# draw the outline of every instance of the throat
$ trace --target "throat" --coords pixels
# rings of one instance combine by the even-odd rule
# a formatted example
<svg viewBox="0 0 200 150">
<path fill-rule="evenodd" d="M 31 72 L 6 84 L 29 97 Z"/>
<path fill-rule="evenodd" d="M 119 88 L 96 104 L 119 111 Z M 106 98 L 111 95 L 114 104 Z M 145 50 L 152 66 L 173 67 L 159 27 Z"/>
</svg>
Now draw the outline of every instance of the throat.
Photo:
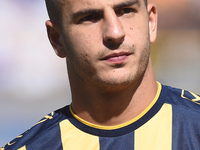
<svg viewBox="0 0 200 150">
<path fill-rule="evenodd" d="M 120 93 L 115 93 L 115 96 L 106 94 L 107 95 L 101 95 L 101 99 L 96 99 L 91 97 L 89 101 L 88 98 L 86 103 L 85 101 L 83 105 L 78 108 L 77 105 L 73 105 L 73 109 L 75 114 L 81 118 L 89 122 L 97 125 L 106 126 L 113 126 L 117 125 L 122 124 L 131 120 L 139 115 L 147 106 L 145 105 L 146 103 L 139 100 L 134 96 L 133 92 L 128 92 L 127 90 L 124 94 Z"/>
</svg>

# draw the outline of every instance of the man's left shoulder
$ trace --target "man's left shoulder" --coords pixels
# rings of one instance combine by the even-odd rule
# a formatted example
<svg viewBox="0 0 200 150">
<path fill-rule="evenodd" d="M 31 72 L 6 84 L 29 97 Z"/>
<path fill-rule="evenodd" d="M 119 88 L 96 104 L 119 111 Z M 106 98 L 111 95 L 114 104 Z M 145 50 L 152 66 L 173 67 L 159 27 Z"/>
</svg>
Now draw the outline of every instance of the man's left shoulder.
<svg viewBox="0 0 200 150">
<path fill-rule="evenodd" d="M 196 111 L 200 113 L 200 95 L 196 94 L 193 92 L 186 90 L 178 88 L 171 87 L 167 86 L 163 86 L 164 89 L 168 91 L 167 92 L 165 100 L 166 103 L 170 104 L 175 107 L 178 107 L 187 109 L 191 111 Z"/>
</svg>

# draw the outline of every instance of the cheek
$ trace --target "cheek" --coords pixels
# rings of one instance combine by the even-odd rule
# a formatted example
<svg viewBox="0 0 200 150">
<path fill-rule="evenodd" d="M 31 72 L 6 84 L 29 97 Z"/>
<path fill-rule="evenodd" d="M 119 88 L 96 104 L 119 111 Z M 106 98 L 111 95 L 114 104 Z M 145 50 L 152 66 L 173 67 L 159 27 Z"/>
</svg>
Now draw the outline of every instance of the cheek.
<svg viewBox="0 0 200 150">
<path fill-rule="evenodd" d="M 68 58 L 72 61 L 81 65 L 84 65 L 89 64 L 90 60 L 91 62 L 91 54 L 92 56 L 90 44 L 86 39 L 85 37 L 81 36 L 77 37 L 71 38 L 69 45 L 71 45 L 71 48 L 69 50 L 69 55 L 67 55 L 73 59 Z"/>
<path fill-rule="evenodd" d="M 99 46 L 100 40 L 95 40 L 98 38 L 95 38 L 94 34 L 89 34 L 79 33 L 74 35 L 80 35 L 78 36 L 74 36 L 70 37 L 71 41 L 70 39 L 73 49 L 74 53 L 80 57 L 84 58 L 86 62 L 87 59 L 88 61 L 92 59 L 93 57 L 93 60 L 96 56 L 96 52 L 97 54 L 100 46 L 100 44 Z"/>
<path fill-rule="evenodd" d="M 127 32 L 126 37 L 129 42 L 137 46 L 138 48 L 138 46 L 142 46 L 148 44 L 149 42 L 149 33 L 147 27 L 141 27 L 135 26 L 137 27 L 130 27 L 126 28 L 129 29 L 125 32 Z"/>
<path fill-rule="evenodd" d="M 75 34 L 79 36 L 74 36 L 71 41 L 76 52 L 77 51 L 79 53 L 85 54 L 87 56 L 90 51 L 91 51 L 92 47 L 91 45 L 94 43 L 92 36 L 89 34 Z"/>
</svg>

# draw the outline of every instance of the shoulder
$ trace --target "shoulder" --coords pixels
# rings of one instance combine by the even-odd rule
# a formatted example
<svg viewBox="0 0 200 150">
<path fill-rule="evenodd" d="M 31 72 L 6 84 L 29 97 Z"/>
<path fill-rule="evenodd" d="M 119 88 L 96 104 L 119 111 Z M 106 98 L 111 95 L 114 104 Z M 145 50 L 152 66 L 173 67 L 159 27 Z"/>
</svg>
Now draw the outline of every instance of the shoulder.
<svg viewBox="0 0 200 150">
<path fill-rule="evenodd" d="M 195 111 L 200 113 L 200 97 L 199 95 L 189 91 L 182 89 L 172 87 L 163 85 L 162 87 L 166 92 L 165 103 L 171 104 L 173 107 L 186 109 L 191 111 Z"/>
<path fill-rule="evenodd" d="M 28 130 L 13 140 L 3 147 L 2 149 L 9 150 L 9 149 L 11 150 L 18 149 L 27 144 L 38 139 L 44 138 L 50 136 L 53 132 L 57 133 L 55 134 L 60 133 L 56 131 L 59 130 L 59 123 L 66 119 L 68 119 L 68 116 L 63 114 L 62 112 L 67 111 L 69 106 L 67 106 L 63 108 L 56 111 L 52 112 L 49 114 L 45 116 L 38 122 L 32 127 Z M 56 135 L 59 136 L 61 136 L 60 135 Z"/>
</svg>

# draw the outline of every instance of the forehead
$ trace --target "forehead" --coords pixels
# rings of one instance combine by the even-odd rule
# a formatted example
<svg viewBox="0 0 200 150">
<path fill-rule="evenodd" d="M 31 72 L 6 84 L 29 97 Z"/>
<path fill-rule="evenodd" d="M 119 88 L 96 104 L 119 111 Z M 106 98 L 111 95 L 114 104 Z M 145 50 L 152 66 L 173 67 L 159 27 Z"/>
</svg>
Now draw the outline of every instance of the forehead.
<svg viewBox="0 0 200 150">
<path fill-rule="evenodd" d="M 132 3 L 137 2 L 143 5 L 144 5 L 144 0 L 63 0 L 65 1 L 65 5 L 63 7 L 64 13 L 66 13 L 70 14 L 78 11 L 84 9 L 92 8 L 93 9 L 104 9 L 108 7 L 112 7 L 112 8 L 123 3 Z"/>
</svg>

